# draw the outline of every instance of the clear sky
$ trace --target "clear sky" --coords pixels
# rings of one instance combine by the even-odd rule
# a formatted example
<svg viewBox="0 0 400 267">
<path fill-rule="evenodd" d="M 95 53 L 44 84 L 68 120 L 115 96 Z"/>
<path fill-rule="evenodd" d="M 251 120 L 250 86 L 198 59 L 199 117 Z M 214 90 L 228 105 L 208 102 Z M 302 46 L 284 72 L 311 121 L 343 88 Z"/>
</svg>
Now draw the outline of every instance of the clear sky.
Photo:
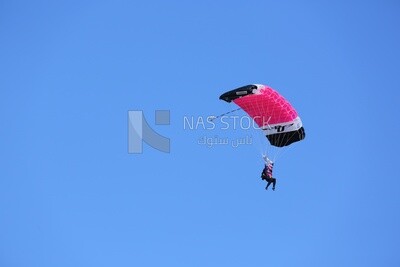
<svg viewBox="0 0 400 267">
<path fill-rule="evenodd" d="M 352 266 L 400 266 L 400 204 L 398 162 L 400 63 L 400 5 L 397 1 L 121 1 L 4 1 L 0 2 L 0 228 L 0 267 L 105 266 Z M 259 175 L 263 166 L 259 151 L 260 142 L 235 148 L 227 145 L 209 147 L 198 143 L 204 137 L 240 138 L 250 133 L 241 129 L 187 129 L 183 118 L 202 118 L 227 112 L 236 106 L 217 99 L 222 92 L 252 83 L 262 83 L 273 87 L 292 103 L 302 118 L 307 135 L 305 140 L 294 144 L 282 154 L 274 169 L 278 182 L 276 191 L 266 191 Z M 144 143 L 142 154 L 128 154 L 128 110 L 142 111 L 149 125 L 160 134 L 170 139 L 170 153 L 163 153 Z M 155 110 L 170 110 L 170 125 L 155 125 Z M 235 115 L 242 116 L 244 111 L 236 111 Z"/>
</svg>

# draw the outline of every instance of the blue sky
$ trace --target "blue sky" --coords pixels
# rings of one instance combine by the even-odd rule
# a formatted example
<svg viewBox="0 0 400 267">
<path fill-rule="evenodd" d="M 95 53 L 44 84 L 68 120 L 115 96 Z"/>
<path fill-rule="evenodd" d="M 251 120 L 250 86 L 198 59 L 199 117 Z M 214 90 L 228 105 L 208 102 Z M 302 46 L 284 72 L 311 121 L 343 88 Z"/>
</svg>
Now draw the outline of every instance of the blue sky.
<svg viewBox="0 0 400 267">
<path fill-rule="evenodd" d="M 400 266 L 400 206 L 398 165 L 398 115 L 400 55 L 399 3 L 395 1 L 222 1 L 23 1 L 0 1 L 0 110 L 2 126 L 0 130 L 0 265 L 7 267 L 32 266 L 376 266 Z M 272 86 L 294 105 L 302 118 L 307 135 L 305 140 L 287 148 L 273 171 L 278 179 L 277 192 L 265 191 L 260 176 L 262 161 L 256 144 L 238 147 L 198 145 L 198 140 L 204 136 L 233 138 L 247 136 L 248 132 L 240 130 L 184 129 L 184 118 L 218 115 L 236 107 L 217 99 L 222 92 L 250 83 L 262 83 Z M 153 129 L 171 140 L 171 153 L 162 153 L 145 144 L 143 154 L 127 154 L 128 110 L 142 110 Z M 154 125 L 154 110 L 170 110 L 171 120 L 168 126 Z"/>
</svg>

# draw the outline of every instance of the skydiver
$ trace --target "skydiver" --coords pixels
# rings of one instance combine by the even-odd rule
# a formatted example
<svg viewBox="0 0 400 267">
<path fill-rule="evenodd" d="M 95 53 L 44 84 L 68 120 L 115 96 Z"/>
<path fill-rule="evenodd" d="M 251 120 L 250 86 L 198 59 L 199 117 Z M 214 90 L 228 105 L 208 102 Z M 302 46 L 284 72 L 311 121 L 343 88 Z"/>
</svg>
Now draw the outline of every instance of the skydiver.
<svg viewBox="0 0 400 267">
<path fill-rule="evenodd" d="M 267 183 L 266 189 L 266 191 L 272 182 L 272 186 L 273 184 L 272 190 L 275 191 L 276 180 L 277 179 L 272 177 L 272 173 L 274 165 L 273 161 L 271 161 L 268 157 L 264 155 L 263 157 L 265 164 L 264 168 L 261 175 L 262 180 L 265 180 Z"/>
</svg>

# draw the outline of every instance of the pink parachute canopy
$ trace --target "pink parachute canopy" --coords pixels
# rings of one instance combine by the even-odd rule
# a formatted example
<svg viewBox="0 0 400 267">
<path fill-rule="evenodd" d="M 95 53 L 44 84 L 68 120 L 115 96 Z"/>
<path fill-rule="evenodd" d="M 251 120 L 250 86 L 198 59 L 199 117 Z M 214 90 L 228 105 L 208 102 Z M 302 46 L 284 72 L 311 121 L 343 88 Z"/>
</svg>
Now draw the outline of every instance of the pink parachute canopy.
<svg viewBox="0 0 400 267">
<path fill-rule="evenodd" d="M 282 96 L 276 91 L 269 86 L 258 84 L 254 84 L 241 87 L 227 92 L 221 95 L 219 98 L 227 102 L 232 101 L 244 110 L 257 124 L 264 132 L 270 143 L 274 146 L 282 147 L 301 140 L 305 139 L 305 132 L 301 120 L 293 106 Z"/>
</svg>

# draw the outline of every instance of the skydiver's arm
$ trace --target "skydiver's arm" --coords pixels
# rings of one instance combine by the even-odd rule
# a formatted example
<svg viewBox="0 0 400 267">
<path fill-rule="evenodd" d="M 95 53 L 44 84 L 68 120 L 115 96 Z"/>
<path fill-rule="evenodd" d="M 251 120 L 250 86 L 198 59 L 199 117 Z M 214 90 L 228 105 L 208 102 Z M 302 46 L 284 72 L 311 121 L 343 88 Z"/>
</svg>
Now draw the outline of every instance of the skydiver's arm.
<svg viewBox="0 0 400 267">
<path fill-rule="evenodd" d="M 267 156 L 268 155 L 263 155 L 263 159 L 266 165 L 270 165 L 268 164 L 273 163 Z"/>
<path fill-rule="evenodd" d="M 266 165 L 268 165 L 268 160 L 269 160 L 267 156 L 268 155 L 263 155 L 262 157 Z"/>
</svg>

